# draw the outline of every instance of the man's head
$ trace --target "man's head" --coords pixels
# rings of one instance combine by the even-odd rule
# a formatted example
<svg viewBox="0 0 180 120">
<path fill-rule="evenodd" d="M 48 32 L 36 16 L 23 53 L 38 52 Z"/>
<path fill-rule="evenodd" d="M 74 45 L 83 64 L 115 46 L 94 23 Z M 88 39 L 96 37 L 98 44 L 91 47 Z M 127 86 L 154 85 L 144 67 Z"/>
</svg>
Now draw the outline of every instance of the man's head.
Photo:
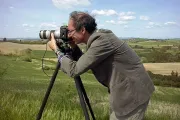
<svg viewBox="0 0 180 120">
<path fill-rule="evenodd" d="M 96 30 L 97 26 L 97 25 L 94 18 L 87 13 L 83 12 L 79 12 L 75 11 L 71 13 L 70 16 L 68 24 L 68 28 L 69 32 L 68 33 L 68 37 L 71 37 L 76 44 L 83 43 L 87 43 L 87 41 L 90 35 Z"/>
</svg>

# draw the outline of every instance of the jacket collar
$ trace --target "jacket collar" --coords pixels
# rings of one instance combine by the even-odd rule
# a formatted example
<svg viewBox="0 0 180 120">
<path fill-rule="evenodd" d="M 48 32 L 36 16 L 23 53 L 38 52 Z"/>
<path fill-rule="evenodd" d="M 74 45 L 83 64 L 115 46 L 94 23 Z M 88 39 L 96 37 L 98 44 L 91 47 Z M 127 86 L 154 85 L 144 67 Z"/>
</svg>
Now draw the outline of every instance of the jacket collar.
<svg viewBox="0 0 180 120">
<path fill-rule="evenodd" d="M 108 33 L 112 33 L 112 31 L 111 30 L 103 29 L 100 29 L 96 30 L 92 33 L 87 42 L 87 49 L 91 46 L 92 42 L 102 36 L 103 34 Z"/>
</svg>

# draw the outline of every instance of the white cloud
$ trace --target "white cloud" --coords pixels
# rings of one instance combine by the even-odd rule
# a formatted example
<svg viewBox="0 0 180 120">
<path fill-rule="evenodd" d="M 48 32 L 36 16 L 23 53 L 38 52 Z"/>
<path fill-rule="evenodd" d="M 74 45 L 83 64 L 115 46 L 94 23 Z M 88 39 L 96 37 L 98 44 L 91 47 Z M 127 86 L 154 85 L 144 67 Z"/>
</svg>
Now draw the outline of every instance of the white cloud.
<svg viewBox="0 0 180 120">
<path fill-rule="evenodd" d="M 159 23 L 149 22 L 149 25 L 156 27 L 162 27 L 162 24 Z"/>
<path fill-rule="evenodd" d="M 154 22 L 150 22 L 147 24 L 151 25 L 155 25 L 155 23 Z"/>
<path fill-rule="evenodd" d="M 118 24 L 127 24 L 129 22 L 125 21 L 118 21 Z"/>
<path fill-rule="evenodd" d="M 126 21 L 136 19 L 136 17 L 134 16 L 120 16 L 119 19 L 122 20 Z"/>
<path fill-rule="evenodd" d="M 12 9 L 15 7 L 11 6 L 8 8 Z"/>
<path fill-rule="evenodd" d="M 136 13 L 134 12 L 128 11 L 130 12 L 123 12 L 119 13 L 120 16 L 133 15 Z"/>
<path fill-rule="evenodd" d="M 89 6 L 91 4 L 89 0 L 52 0 L 53 3 L 57 8 L 64 9 L 72 8 L 76 6 Z"/>
<path fill-rule="evenodd" d="M 29 31 L 31 30 L 27 28 L 26 30 L 25 28 L 25 31 Z"/>
<path fill-rule="evenodd" d="M 111 9 L 107 10 L 92 10 L 91 14 L 96 15 L 103 15 L 108 16 L 113 15 L 117 15 L 117 12 Z"/>
<path fill-rule="evenodd" d="M 25 31 L 27 32 L 31 31 L 29 30 L 35 26 L 31 24 L 27 24 L 25 23 L 21 25 L 23 26 Z M 18 27 L 19 27 L 19 25 L 15 25 Z"/>
<path fill-rule="evenodd" d="M 136 17 L 132 15 L 136 14 L 134 13 L 136 12 L 122 12 L 120 13 L 119 14 L 119 20 L 123 21 L 127 21 L 136 19 Z"/>
<path fill-rule="evenodd" d="M 136 18 L 135 16 L 132 16 L 136 13 L 134 12 L 130 12 L 132 11 L 127 12 L 123 12 L 119 13 L 114 10 L 110 9 L 108 10 L 94 10 L 90 13 L 93 15 L 101 15 L 108 16 L 115 15 L 119 16 L 119 20 L 124 21 L 132 20 Z M 109 23 L 113 23 L 114 24 L 112 21 L 106 21 Z"/>
<path fill-rule="evenodd" d="M 175 26 L 180 26 L 180 25 L 179 25 L 175 22 L 171 21 L 169 22 L 161 23 L 149 22 L 147 26 L 145 27 L 148 28 L 152 28 L 159 27 L 172 26 L 172 25 Z"/>
<path fill-rule="evenodd" d="M 124 28 L 129 28 L 129 26 L 128 25 L 124 25 Z"/>
<path fill-rule="evenodd" d="M 98 27 L 104 27 L 106 25 L 102 24 L 98 24 Z"/>
<path fill-rule="evenodd" d="M 107 23 L 114 24 L 118 24 L 122 25 L 123 24 L 127 24 L 129 22 L 125 21 L 119 21 L 115 22 L 114 20 L 109 20 L 111 21 L 106 21 Z"/>
<path fill-rule="evenodd" d="M 146 28 L 152 28 L 154 26 L 146 26 Z"/>
<path fill-rule="evenodd" d="M 25 24 L 27 23 L 21 25 L 24 27 L 30 27 L 31 28 L 35 26 L 31 24 Z"/>
<path fill-rule="evenodd" d="M 31 28 L 35 26 L 33 25 L 29 25 L 30 28 L 31 26 Z"/>
<path fill-rule="evenodd" d="M 23 27 L 27 27 L 29 25 L 27 24 L 22 24 Z"/>
<path fill-rule="evenodd" d="M 162 24 L 153 22 L 149 22 L 147 26 L 145 27 L 148 28 L 152 28 L 159 27 L 163 27 L 163 25 Z"/>
<path fill-rule="evenodd" d="M 107 23 L 116 24 L 114 20 L 109 20 L 111 21 L 106 21 Z"/>
<path fill-rule="evenodd" d="M 127 15 L 134 15 L 136 13 L 134 12 L 129 11 L 128 13 L 127 11 Z"/>
<path fill-rule="evenodd" d="M 99 23 L 101 21 L 98 19 L 96 19 L 96 22 Z"/>
<path fill-rule="evenodd" d="M 54 23 L 42 23 L 40 24 L 40 28 L 45 27 L 51 29 L 51 28 L 56 29 L 58 29 L 58 25 L 55 24 L 57 23 L 52 22 Z"/>
<path fill-rule="evenodd" d="M 145 21 L 149 20 L 149 17 L 148 16 L 140 16 L 140 20 L 147 20 Z"/>
<path fill-rule="evenodd" d="M 177 25 L 177 23 L 175 22 L 167 22 L 163 24 L 167 25 Z"/>
</svg>

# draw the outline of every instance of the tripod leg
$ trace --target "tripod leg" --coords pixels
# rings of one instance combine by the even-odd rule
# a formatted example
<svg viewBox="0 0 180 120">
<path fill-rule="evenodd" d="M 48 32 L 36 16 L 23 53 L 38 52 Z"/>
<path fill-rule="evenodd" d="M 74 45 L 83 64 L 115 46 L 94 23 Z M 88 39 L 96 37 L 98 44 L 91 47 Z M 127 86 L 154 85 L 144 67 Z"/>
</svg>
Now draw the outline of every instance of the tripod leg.
<svg viewBox="0 0 180 120">
<path fill-rule="evenodd" d="M 88 105 L 91 115 L 93 119 L 94 120 L 95 120 L 95 117 L 92 109 L 87 95 L 85 89 L 81 80 L 79 80 L 79 83 L 81 87 L 83 95 L 84 95 L 84 99 L 85 99 L 87 105 Z"/>
<path fill-rule="evenodd" d="M 55 70 L 52 77 L 49 85 L 44 98 L 40 109 L 38 114 L 36 120 L 40 120 L 45 106 L 47 102 L 48 98 L 52 88 L 57 75 L 60 67 L 60 63 L 58 62 Z"/>
<path fill-rule="evenodd" d="M 85 101 L 84 102 L 84 97 L 82 91 L 82 89 L 80 83 L 80 77 L 75 77 L 74 80 L 75 78 L 75 82 L 78 93 L 80 100 L 81 106 L 83 109 L 84 114 L 85 116 L 85 120 L 90 120 L 88 112 Z"/>
</svg>

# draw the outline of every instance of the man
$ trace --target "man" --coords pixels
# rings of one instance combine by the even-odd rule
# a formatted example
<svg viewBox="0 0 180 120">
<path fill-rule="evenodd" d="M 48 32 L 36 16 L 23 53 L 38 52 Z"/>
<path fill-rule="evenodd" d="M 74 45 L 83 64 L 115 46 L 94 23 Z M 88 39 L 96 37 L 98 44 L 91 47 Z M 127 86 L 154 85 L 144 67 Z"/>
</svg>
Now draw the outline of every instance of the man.
<svg viewBox="0 0 180 120">
<path fill-rule="evenodd" d="M 142 63 L 137 55 L 126 43 L 122 41 L 117 37 L 109 30 L 96 30 L 97 23 L 96 25 L 95 19 L 88 14 L 87 13 L 74 11 L 70 15 L 68 26 L 68 37 L 73 39 L 72 40 L 76 43 L 71 45 L 73 49 L 78 49 L 78 46 L 75 44 L 83 43 L 87 44 L 87 51 L 76 61 L 74 61 L 60 53 L 56 45 L 55 40 L 52 33 L 51 36 L 51 40 L 49 43 L 50 48 L 55 51 L 58 56 L 59 61 L 61 64 L 61 70 L 68 74 L 69 76 L 73 77 L 78 76 L 82 74 L 91 69 L 93 73 L 99 82 L 108 88 L 110 95 L 110 106 L 111 110 L 110 115 L 110 120 L 142 120 L 143 118 L 151 96 L 154 90 L 154 86 Z"/>
</svg>

